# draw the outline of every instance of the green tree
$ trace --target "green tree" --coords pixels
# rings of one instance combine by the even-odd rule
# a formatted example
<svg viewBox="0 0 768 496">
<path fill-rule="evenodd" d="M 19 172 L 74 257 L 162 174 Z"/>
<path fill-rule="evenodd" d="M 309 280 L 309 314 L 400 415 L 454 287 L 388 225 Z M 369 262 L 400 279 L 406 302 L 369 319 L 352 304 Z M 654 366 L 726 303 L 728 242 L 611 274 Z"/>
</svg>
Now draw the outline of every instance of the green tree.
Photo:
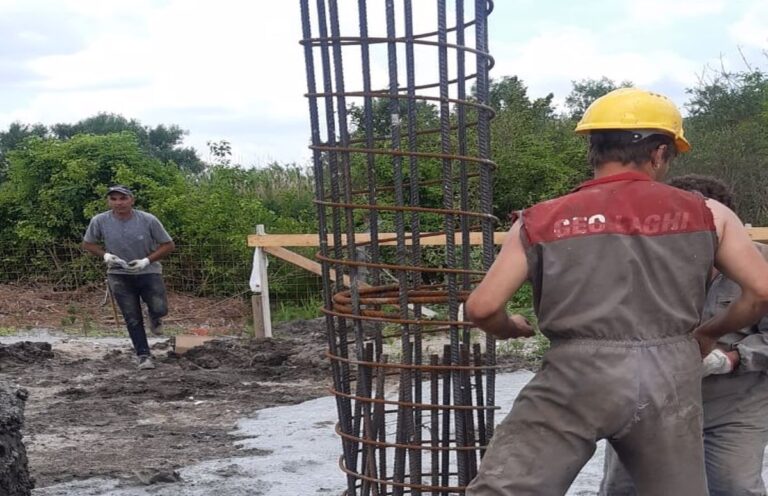
<svg viewBox="0 0 768 496">
<path fill-rule="evenodd" d="M 0 187 L 0 208 L 9 223 L 4 223 L 1 229 L 5 232 L 12 231 L 22 240 L 47 242 L 66 239 L 79 239 L 96 204 L 103 210 L 103 195 L 108 185 L 126 174 L 141 178 L 142 182 L 160 184 L 167 182 L 179 170 L 144 154 L 133 134 L 126 132 L 104 136 L 80 135 L 64 141 L 58 139 L 31 137 L 8 154 L 8 178 Z"/>
<path fill-rule="evenodd" d="M 0 274 L 3 280 L 11 276 L 22 277 L 24 273 L 37 274 L 45 273 L 60 284 L 78 284 L 90 278 L 100 277 L 100 273 L 89 260 L 76 249 L 91 216 L 106 209 L 104 194 L 109 184 L 121 182 L 139 191 L 137 207 L 146 208 L 153 198 L 162 197 L 162 190 L 183 181 L 183 175 L 176 166 L 148 156 L 138 145 L 136 138 L 132 133 L 124 132 L 105 136 L 79 135 L 67 140 L 34 136 L 26 139 L 7 154 L 7 179 L 0 186 L 0 251 L 3 255 L 3 263 L 16 268 L 17 272 Z"/>
<path fill-rule="evenodd" d="M 554 95 L 550 93 L 545 97 L 532 100 L 528 97 L 528 90 L 523 81 L 516 76 L 506 76 L 491 82 L 489 93 L 489 103 L 498 113 L 517 114 L 528 120 L 535 120 L 541 122 L 552 117 L 554 113 L 553 102 Z"/>
<path fill-rule="evenodd" d="M 178 252 L 172 259 L 177 277 L 171 281 L 178 288 L 199 294 L 230 294 L 245 291 L 251 268 L 252 249 L 246 245 L 246 236 L 253 232 L 256 224 L 264 224 L 269 232 L 288 233 L 317 229 L 288 212 L 270 210 L 255 193 L 253 187 L 259 177 L 266 177 L 258 170 L 218 165 L 210 168 L 203 177 L 188 178 L 173 191 L 166 191 L 161 198 L 153 199 L 153 213 L 164 219 L 177 242 Z M 276 295 L 295 289 L 298 283 L 317 284 L 316 278 L 295 267 L 287 267 L 283 262 L 275 261 L 271 268 L 270 291 Z"/>
<path fill-rule="evenodd" d="M 214 158 L 216 165 L 222 165 L 226 166 L 231 165 L 231 143 L 227 140 L 221 140 L 219 141 L 207 141 L 207 145 L 210 153 Z"/>
<path fill-rule="evenodd" d="M 188 133 L 176 125 L 159 125 L 155 127 L 146 126 L 134 119 L 127 119 L 121 115 L 109 113 L 100 113 L 73 124 L 62 123 L 51 126 L 51 132 L 54 137 L 61 139 L 70 139 L 80 134 L 105 135 L 123 132 L 129 132 L 135 135 L 140 146 L 144 150 L 151 156 L 163 162 L 172 162 L 185 172 L 200 173 L 206 166 L 198 156 L 194 148 L 182 146 L 184 136 Z"/>
<path fill-rule="evenodd" d="M 553 94 L 533 100 L 528 97 L 527 87 L 516 76 L 491 83 L 491 102 L 497 112 L 496 118 L 491 121 L 492 141 L 492 157 L 499 166 L 494 178 L 494 214 L 504 220 L 513 211 L 525 208 L 539 201 L 563 194 L 569 190 L 586 176 L 585 157 L 585 147 L 582 139 L 574 135 L 571 122 L 557 117 L 553 105 Z"/>
<path fill-rule="evenodd" d="M 42 138 L 46 137 L 48 133 L 48 129 L 41 124 L 29 125 L 18 122 L 13 122 L 9 127 L 7 131 L 0 132 L 0 184 L 5 180 L 8 166 L 7 156 L 8 152 L 12 150 L 22 143 L 26 139 L 30 137 L 35 136 Z"/>
<path fill-rule="evenodd" d="M 593 102 L 598 98 L 616 89 L 633 86 L 633 82 L 625 80 L 618 84 L 614 81 L 606 77 L 598 79 L 585 79 L 577 81 L 572 81 L 572 89 L 565 101 L 565 105 L 568 112 L 568 117 L 575 120 L 579 120 L 589 106 Z"/>
<path fill-rule="evenodd" d="M 688 91 L 690 98 L 687 107 L 689 114 L 685 121 L 685 132 L 693 147 L 691 152 L 680 157 L 671 171 L 675 174 L 697 173 L 713 175 L 727 182 L 734 189 L 736 210 L 744 221 L 757 225 L 766 225 L 768 221 L 768 206 L 765 200 L 768 195 L 768 76 L 760 69 L 755 68 L 739 72 L 710 72 Z"/>
<path fill-rule="evenodd" d="M 369 181 L 375 184 L 375 203 L 383 205 L 393 205 L 397 203 L 396 180 L 396 164 L 400 166 L 402 185 L 402 203 L 406 205 L 418 204 L 423 207 L 443 207 L 443 196 L 440 180 L 442 176 L 442 163 L 440 159 L 424 157 L 414 158 L 384 154 L 369 155 L 362 150 L 349 155 L 354 202 L 367 203 L 371 201 L 368 195 Z M 418 100 L 409 103 L 404 98 L 396 101 L 399 120 L 400 149 L 424 153 L 440 153 L 442 148 L 440 134 L 440 119 L 439 108 L 428 101 Z M 372 99 L 371 108 L 371 125 L 367 126 L 364 107 L 352 105 L 350 109 L 350 135 L 353 147 L 368 148 L 366 131 L 370 130 L 374 149 L 392 150 L 393 146 L 391 101 L 387 98 Z M 421 231 L 442 230 L 443 216 L 422 212 L 419 216 Z M 377 223 L 381 231 L 393 231 L 397 215 L 393 212 L 378 212 Z M 367 229 L 371 215 L 361 210 L 356 213 L 356 227 Z M 320 178 L 325 187 L 327 196 L 331 196 L 334 178 Z M 412 215 L 404 215 L 404 222 L 410 224 Z M 412 178 L 412 165 L 417 175 Z M 413 137 L 409 136 L 409 128 L 413 130 Z M 454 137 L 453 150 L 457 150 Z M 412 183 L 419 185 L 415 188 L 411 187 Z"/>
</svg>

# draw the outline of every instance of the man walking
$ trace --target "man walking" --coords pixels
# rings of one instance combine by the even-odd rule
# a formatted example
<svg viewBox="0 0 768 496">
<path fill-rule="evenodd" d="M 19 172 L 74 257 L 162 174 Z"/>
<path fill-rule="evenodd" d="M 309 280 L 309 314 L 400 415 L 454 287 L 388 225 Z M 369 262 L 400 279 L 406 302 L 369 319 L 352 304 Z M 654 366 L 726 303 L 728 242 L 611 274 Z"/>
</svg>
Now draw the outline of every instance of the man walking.
<svg viewBox="0 0 768 496">
<path fill-rule="evenodd" d="M 721 337 L 715 349 L 704 360 L 702 372 L 703 429 L 707 482 L 710 496 L 765 496 L 766 490 L 762 475 L 764 453 L 768 442 L 768 338 L 768 316 L 764 316 L 757 324 Z M 619 460 L 615 451 L 608 443 L 605 454 L 604 475 L 599 494 L 603 496 L 635 496 L 637 492 L 631 478 Z M 732 209 L 733 199 L 729 188 L 715 177 L 688 175 L 671 179 L 667 184 L 684 190 L 697 192 Z M 708 291 L 702 319 L 708 319 L 723 310 L 739 295 L 740 287 L 721 273 L 715 273 Z M 768 245 L 755 244 L 764 257 L 768 260 Z"/>
<path fill-rule="evenodd" d="M 162 276 L 162 267 L 159 261 L 174 250 L 175 244 L 155 215 L 132 208 L 135 201 L 133 192 L 125 186 L 116 185 L 108 188 L 106 196 L 110 210 L 96 215 L 91 220 L 83 239 L 83 248 L 94 255 L 102 257 L 108 268 L 107 273 L 109 287 L 117 302 L 126 323 L 129 335 L 138 358 L 138 369 L 151 369 L 155 367 L 150 354 L 141 307 L 141 300 L 147 305 L 150 330 L 157 335 L 162 334 L 162 318 L 168 313 L 166 292 Z"/>
<path fill-rule="evenodd" d="M 465 312 L 477 326 L 502 339 L 532 335 L 532 326 L 520 315 L 507 316 L 505 304 L 526 280 L 531 281 L 540 329 L 552 341 L 540 370 L 519 395 L 509 415 L 499 425 L 480 466 L 479 473 L 466 489 L 469 496 L 562 496 L 595 450 L 597 440 L 609 438 L 642 495 L 700 496 L 707 494 L 701 431 L 701 357 L 709 353 L 720 336 L 751 324 L 768 311 L 768 268 L 736 215 L 721 203 L 656 182 L 662 180 L 676 154 L 691 149 L 683 133 L 681 116 L 674 104 L 662 95 L 627 87 L 604 95 L 588 108 L 575 131 L 589 135 L 589 160 L 596 176 L 570 194 L 532 206 L 514 223 L 494 264 L 466 302 Z M 698 327 L 713 264 L 743 288 L 739 297 L 722 313 Z"/>
</svg>

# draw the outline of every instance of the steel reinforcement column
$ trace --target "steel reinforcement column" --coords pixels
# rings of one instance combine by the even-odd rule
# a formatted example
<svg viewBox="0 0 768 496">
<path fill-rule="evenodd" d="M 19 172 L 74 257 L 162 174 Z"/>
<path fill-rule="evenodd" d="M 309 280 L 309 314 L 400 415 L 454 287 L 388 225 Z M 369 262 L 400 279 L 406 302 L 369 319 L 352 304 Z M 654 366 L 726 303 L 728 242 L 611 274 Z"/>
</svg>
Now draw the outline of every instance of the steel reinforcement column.
<svg viewBox="0 0 768 496">
<path fill-rule="evenodd" d="M 346 495 L 461 494 L 475 473 L 494 426 L 495 342 L 460 319 L 460 306 L 494 258 L 491 183 L 494 164 L 490 159 L 489 122 L 494 113 L 488 105 L 489 71 L 494 63 L 488 52 L 487 18 L 494 4 L 489 0 L 436 0 L 428 3 L 409 0 L 300 0 L 317 207 L 326 325 L 342 452 L 338 463 L 347 480 Z"/>
</svg>

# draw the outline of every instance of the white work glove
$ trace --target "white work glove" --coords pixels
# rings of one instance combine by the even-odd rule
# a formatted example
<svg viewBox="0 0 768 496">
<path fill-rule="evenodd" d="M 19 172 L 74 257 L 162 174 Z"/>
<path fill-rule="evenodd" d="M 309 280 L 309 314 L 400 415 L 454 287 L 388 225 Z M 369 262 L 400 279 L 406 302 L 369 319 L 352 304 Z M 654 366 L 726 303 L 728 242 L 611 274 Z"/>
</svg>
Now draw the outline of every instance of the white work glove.
<svg viewBox="0 0 768 496">
<path fill-rule="evenodd" d="M 147 258 L 140 259 L 135 259 L 128 263 L 128 269 L 135 272 L 141 271 L 145 268 L 150 265 L 150 260 Z"/>
<path fill-rule="evenodd" d="M 108 267 L 119 266 L 125 268 L 129 267 L 126 261 L 115 255 L 110 253 L 106 253 L 102 256 L 104 261 Z"/>
<path fill-rule="evenodd" d="M 702 377 L 704 377 L 715 374 L 724 374 L 732 372 L 733 368 L 733 365 L 726 354 L 721 350 L 716 348 L 703 359 L 702 366 Z"/>
</svg>

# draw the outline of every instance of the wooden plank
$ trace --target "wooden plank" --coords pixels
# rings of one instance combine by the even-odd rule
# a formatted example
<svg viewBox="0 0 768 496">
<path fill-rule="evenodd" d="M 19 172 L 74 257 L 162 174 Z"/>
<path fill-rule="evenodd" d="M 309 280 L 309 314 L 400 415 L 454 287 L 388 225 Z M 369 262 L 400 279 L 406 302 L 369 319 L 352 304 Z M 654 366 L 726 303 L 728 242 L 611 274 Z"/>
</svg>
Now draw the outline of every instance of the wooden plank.
<svg viewBox="0 0 768 496">
<path fill-rule="evenodd" d="M 248 247 L 319 247 L 319 234 L 283 234 L 259 235 L 253 234 L 248 236 Z M 421 246 L 438 246 L 445 245 L 447 237 L 443 234 L 431 235 L 423 232 L 420 241 Z M 396 245 L 396 233 L 379 233 L 379 239 L 390 240 L 381 242 L 379 246 L 391 246 Z M 482 233 L 473 231 L 470 235 L 470 245 L 482 245 Z M 370 243 L 370 233 L 357 233 L 355 237 L 355 243 Z M 494 244 L 501 244 L 507 232 L 498 232 L 494 234 Z M 455 233 L 455 244 L 460 245 L 462 241 L 461 233 Z M 328 235 L 329 246 L 333 246 L 332 235 Z M 346 244 L 346 235 L 342 235 L 342 244 Z M 405 244 L 412 245 L 411 239 L 407 239 Z"/>
<path fill-rule="evenodd" d="M 320 264 L 301 255 L 281 247 L 263 247 L 263 251 L 307 270 L 318 275 L 322 275 L 322 269 Z M 424 315 L 430 318 L 437 316 L 436 312 L 423 305 L 422 310 Z M 345 287 L 350 287 L 350 277 L 344 274 L 343 279 Z M 360 281 L 357 287 L 365 288 L 372 286 L 364 282 Z M 329 271 L 332 282 L 336 280 L 334 271 Z M 413 304 L 409 304 L 408 308 L 414 308 Z"/>
<path fill-rule="evenodd" d="M 751 227 L 747 229 L 752 240 L 758 242 L 764 243 L 768 243 L 768 227 Z"/>
<path fill-rule="evenodd" d="M 216 339 L 216 336 L 184 335 L 178 335 L 174 337 L 174 352 L 180 355 L 185 353 L 190 349 L 199 346 L 204 343 L 211 340 Z"/>
<path fill-rule="evenodd" d="M 248 247 L 319 247 L 319 238 L 317 234 L 269 234 L 267 235 L 248 235 Z M 747 229 L 751 238 L 755 241 L 768 243 L 768 227 L 751 227 Z M 420 241 L 421 246 L 438 246 L 445 245 L 446 235 L 423 236 Z M 473 231 L 470 235 L 470 245 L 482 245 L 482 233 Z M 501 245 L 506 237 L 507 231 L 494 232 L 494 244 Z M 360 233 L 355 235 L 355 243 L 365 243 L 370 241 L 370 233 Z M 395 233 L 379 233 L 379 239 L 388 239 L 396 237 Z M 461 244 L 461 233 L 456 233 L 455 240 L 457 246 Z M 396 241 L 379 242 L 379 245 L 395 245 Z M 346 243 L 346 235 L 342 235 L 342 243 Z M 329 235 L 329 246 L 333 246 L 333 241 Z M 411 245 L 411 241 L 407 239 L 406 244 Z"/>
<path fill-rule="evenodd" d="M 313 273 L 318 275 L 322 275 L 322 268 L 320 264 L 301 255 L 281 247 L 263 247 L 264 251 L 272 255 L 287 261 Z M 343 282 L 346 287 L 350 287 L 350 281 L 349 276 L 345 275 L 343 277 Z M 336 281 L 334 271 L 330 271 L 330 277 L 332 281 Z M 371 286 L 361 281 L 358 285 L 360 287 L 369 287 Z"/>
</svg>

